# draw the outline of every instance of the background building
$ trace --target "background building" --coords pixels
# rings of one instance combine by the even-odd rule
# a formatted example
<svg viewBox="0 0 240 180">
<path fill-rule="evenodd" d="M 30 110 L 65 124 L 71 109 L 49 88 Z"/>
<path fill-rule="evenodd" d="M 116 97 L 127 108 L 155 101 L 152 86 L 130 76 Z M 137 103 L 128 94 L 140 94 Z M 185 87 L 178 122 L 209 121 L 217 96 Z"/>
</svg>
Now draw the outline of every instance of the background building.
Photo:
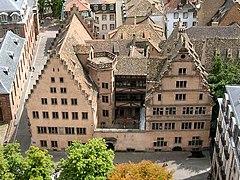
<svg viewBox="0 0 240 180">
<path fill-rule="evenodd" d="M 240 86 L 226 86 L 226 92 L 222 99 L 218 99 L 219 105 L 219 113 L 217 121 L 217 128 L 215 140 L 214 151 L 213 155 L 211 171 L 213 179 L 217 179 L 221 180 L 228 179 L 240 179 L 240 161 L 239 157 L 240 153 L 239 134 L 239 117 L 240 113 L 239 108 Z"/>
</svg>

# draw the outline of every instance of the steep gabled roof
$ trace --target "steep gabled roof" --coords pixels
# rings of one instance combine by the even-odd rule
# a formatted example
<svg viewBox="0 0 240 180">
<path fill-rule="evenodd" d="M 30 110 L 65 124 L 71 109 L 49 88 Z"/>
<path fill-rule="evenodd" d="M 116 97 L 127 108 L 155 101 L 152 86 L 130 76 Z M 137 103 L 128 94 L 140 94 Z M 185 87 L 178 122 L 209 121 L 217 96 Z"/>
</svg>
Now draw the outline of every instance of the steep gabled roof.
<svg viewBox="0 0 240 180">
<path fill-rule="evenodd" d="M 23 3 L 25 0 L 16 0 L 18 1 L 10 0 L 0 0 L 0 12 L 9 12 L 20 11 Z"/>
<path fill-rule="evenodd" d="M 0 94 L 3 94 L 10 93 L 13 81 L 14 81 L 16 74 L 18 66 L 21 56 L 23 49 L 24 49 L 25 39 L 18 36 L 11 31 L 8 31 L 4 38 L 2 43 L 0 47 Z"/>
</svg>

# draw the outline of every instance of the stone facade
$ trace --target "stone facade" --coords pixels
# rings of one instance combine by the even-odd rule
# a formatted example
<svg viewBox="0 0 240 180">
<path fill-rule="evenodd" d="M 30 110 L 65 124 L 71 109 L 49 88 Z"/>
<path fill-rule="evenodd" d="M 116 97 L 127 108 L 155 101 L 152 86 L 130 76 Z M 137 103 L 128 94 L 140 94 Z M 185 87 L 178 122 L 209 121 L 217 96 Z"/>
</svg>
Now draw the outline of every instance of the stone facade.
<svg viewBox="0 0 240 180">
<path fill-rule="evenodd" d="M 84 141 L 93 137 L 100 137 L 105 138 L 108 144 L 118 150 L 155 151 L 186 150 L 200 150 L 208 148 L 209 143 L 208 139 L 211 115 L 211 99 L 206 79 L 207 75 L 183 27 L 179 25 L 177 37 L 174 42 L 170 39 L 165 41 L 161 29 L 152 25 L 137 25 L 125 32 L 128 26 L 122 26 L 112 34 L 112 39 L 104 40 L 92 40 L 93 36 L 87 30 L 80 19 L 78 9 L 74 7 L 52 44 L 50 57 L 29 98 L 27 108 L 33 143 L 42 148 L 61 150 L 67 147 L 71 141 L 76 139 Z M 89 120 L 85 122 L 79 117 L 83 110 L 88 113 Z M 73 98 L 77 98 L 79 103 L 77 109 L 68 103 Z M 83 136 L 76 128 L 85 128 L 86 132 Z M 78 121 L 69 115 L 73 113 L 78 113 Z M 121 32 L 125 34 L 126 39 L 121 39 Z M 70 120 L 65 120 L 67 112 Z M 140 31 L 134 34 L 134 28 Z M 165 110 L 162 115 L 162 108 Z M 160 46 L 156 45 L 161 42 Z"/>
</svg>

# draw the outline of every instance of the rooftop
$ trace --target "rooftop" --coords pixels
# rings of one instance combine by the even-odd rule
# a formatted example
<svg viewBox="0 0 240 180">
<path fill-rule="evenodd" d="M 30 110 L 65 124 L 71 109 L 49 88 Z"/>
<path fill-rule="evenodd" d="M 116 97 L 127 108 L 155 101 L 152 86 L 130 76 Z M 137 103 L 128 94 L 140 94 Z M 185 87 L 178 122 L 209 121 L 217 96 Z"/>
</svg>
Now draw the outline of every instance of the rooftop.
<svg viewBox="0 0 240 180">
<path fill-rule="evenodd" d="M 18 64 L 20 60 L 22 52 L 24 48 L 25 39 L 18 36 L 11 31 L 8 31 L 4 38 L 0 47 L 0 94 L 6 94 L 10 93 L 12 86 L 13 81 L 14 81 L 17 70 Z"/>
</svg>

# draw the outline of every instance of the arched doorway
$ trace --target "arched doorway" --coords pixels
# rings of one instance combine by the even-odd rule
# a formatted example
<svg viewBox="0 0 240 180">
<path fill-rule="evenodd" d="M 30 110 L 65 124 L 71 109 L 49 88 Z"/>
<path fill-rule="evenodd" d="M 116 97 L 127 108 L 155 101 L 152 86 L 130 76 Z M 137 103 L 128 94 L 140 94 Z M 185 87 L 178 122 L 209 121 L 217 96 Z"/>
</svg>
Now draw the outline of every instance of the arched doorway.
<svg viewBox="0 0 240 180">
<path fill-rule="evenodd" d="M 107 142 L 106 145 L 107 143 L 107 148 L 113 150 L 113 152 L 115 148 L 114 147 L 113 143 Z"/>
<path fill-rule="evenodd" d="M 173 148 L 172 151 L 182 151 L 182 147 L 178 146 L 177 146 Z"/>
<path fill-rule="evenodd" d="M 3 122 L 3 117 L 2 108 L 0 106 L 0 122 Z"/>
</svg>

